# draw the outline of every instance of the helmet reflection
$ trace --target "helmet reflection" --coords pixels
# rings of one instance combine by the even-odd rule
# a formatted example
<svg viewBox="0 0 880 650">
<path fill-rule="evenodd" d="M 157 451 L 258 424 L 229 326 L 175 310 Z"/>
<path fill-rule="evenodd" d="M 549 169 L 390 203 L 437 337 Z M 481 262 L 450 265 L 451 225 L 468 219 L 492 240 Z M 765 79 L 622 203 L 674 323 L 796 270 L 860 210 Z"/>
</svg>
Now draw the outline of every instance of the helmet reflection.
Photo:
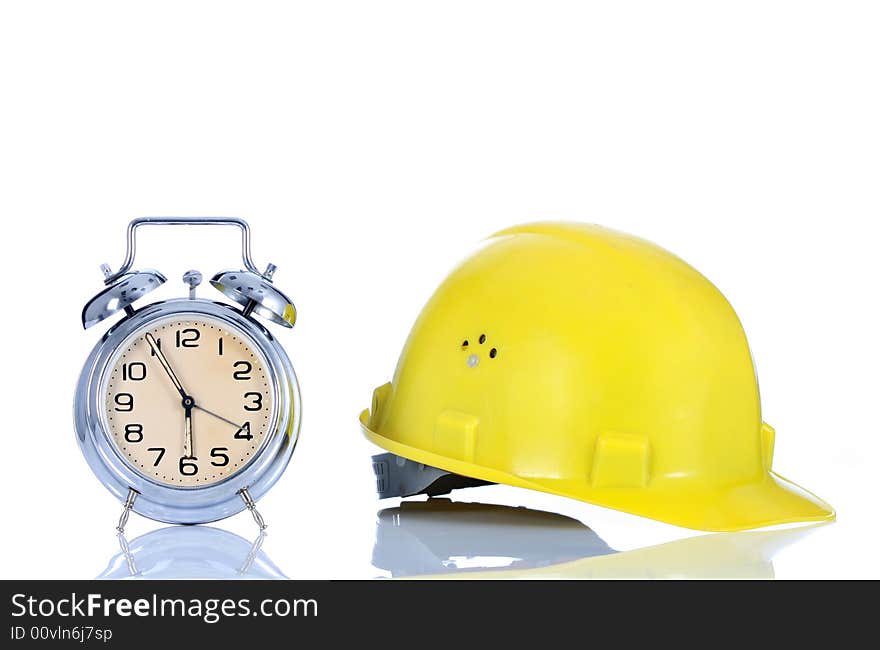
<svg viewBox="0 0 880 650">
<path fill-rule="evenodd" d="M 771 579 L 775 577 L 772 559 L 777 552 L 815 530 L 819 525 L 778 530 L 700 535 L 660 545 L 619 552 L 611 548 L 590 528 L 577 520 L 557 514 L 507 506 L 472 503 L 457 503 L 444 499 L 430 499 L 424 502 L 402 502 L 399 506 L 378 512 L 373 560 L 374 567 L 390 572 L 391 577 L 521 579 Z"/>
</svg>

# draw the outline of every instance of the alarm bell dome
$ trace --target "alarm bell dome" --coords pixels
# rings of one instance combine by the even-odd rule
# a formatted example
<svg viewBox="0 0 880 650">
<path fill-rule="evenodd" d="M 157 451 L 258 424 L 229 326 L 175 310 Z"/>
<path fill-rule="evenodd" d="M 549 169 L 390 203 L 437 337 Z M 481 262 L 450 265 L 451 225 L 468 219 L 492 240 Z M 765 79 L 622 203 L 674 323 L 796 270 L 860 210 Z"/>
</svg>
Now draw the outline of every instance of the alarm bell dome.
<svg viewBox="0 0 880 650">
<path fill-rule="evenodd" d="M 126 308 L 136 301 L 166 282 L 166 277 L 158 271 L 151 269 L 126 272 L 115 279 L 85 305 L 82 314 L 82 324 L 87 329 L 111 316 L 117 312 Z"/>
<path fill-rule="evenodd" d="M 268 278 L 249 271 L 232 270 L 218 272 L 210 281 L 213 286 L 230 299 L 244 306 L 246 312 L 251 311 L 264 318 L 282 326 L 292 328 L 296 319 L 296 310 L 290 298 L 274 286 Z"/>
</svg>

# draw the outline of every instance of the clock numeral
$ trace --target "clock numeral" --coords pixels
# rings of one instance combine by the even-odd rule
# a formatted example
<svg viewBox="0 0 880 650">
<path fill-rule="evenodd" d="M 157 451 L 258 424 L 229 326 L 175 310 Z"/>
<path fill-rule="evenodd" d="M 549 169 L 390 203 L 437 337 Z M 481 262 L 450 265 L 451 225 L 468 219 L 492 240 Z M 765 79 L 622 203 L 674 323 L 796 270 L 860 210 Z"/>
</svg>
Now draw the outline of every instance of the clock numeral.
<svg viewBox="0 0 880 650">
<path fill-rule="evenodd" d="M 239 430 L 235 432 L 234 438 L 239 439 L 252 440 L 253 436 L 250 431 L 250 422 L 245 422 Z"/>
<path fill-rule="evenodd" d="M 193 328 L 188 328 L 176 331 L 176 348 L 184 347 L 191 348 L 198 347 L 198 341 L 200 337 L 200 331 Z"/>
<path fill-rule="evenodd" d="M 249 381 L 251 378 L 250 374 L 252 370 L 252 366 L 250 362 L 246 361 L 238 361 L 233 364 L 233 368 L 242 368 L 233 372 L 233 379 L 240 381 Z"/>
<path fill-rule="evenodd" d="M 143 424 L 133 423 L 125 425 L 124 439 L 129 443 L 137 443 L 142 442 L 144 438 L 143 431 Z"/>
<path fill-rule="evenodd" d="M 221 467 L 228 465 L 230 461 L 229 456 L 223 452 L 228 452 L 228 448 L 224 447 L 216 447 L 211 450 L 211 457 L 219 460 L 214 460 L 210 463 L 214 466 Z"/>
<path fill-rule="evenodd" d="M 165 448 L 160 448 L 154 447 L 152 448 L 148 448 L 147 451 L 152 452 L 158 452 L 157 458 L 153 464 L 154 467 L 158 466 L 165 454 L 166 450 Z"/>
<path fill-rule="evenodd" d="M 161 340 L 158 338 L 154 337 L 155 345 L 158 350 L 161 351 Z M 147 344 L 150 349 L 150 355 L 153 356 L 157 356 L 156 353 L 155 348 L 154 350 L 152 346 L 149 346 L 149 343 Z"/>
<path fill-rule="evenodd" d="M 222 337 L 218 337 L 218 356 L 223 356 L 223 339 Z"/>
<path fill-rule="evenodd" d="M 115 410 L 119 412 L 131 412 L 134 408 L 134 398 L 132 394 L 128 393 L 119 393 L 114 396 Z"/>
<path fill-rule="evenodd" d="M 123 380 L 137 381 L 141 381 L 145 379 L 147 374 L 147 368 L 145 363 L 141 362 L 133 362 L 122 365 L 122 376 Z"/>
<path fill-rule="evenodd" d="M 252 400 L 252 404 L 245 404 L 243 408 L 247 411 L 258 411 L 262 409 L 262 405 L 263 395 L 258 392 L 246 392 L 243 397 L 246 399 L 250 398 Z"/>
<path fill-rule="evenodd" d="M 195 462 L 194 458 L 181 457 L 179 463 L 179 471 L 181 475 L 188 476 L 195 476 L 198 472 L 198 467 Z"/>
</svg>

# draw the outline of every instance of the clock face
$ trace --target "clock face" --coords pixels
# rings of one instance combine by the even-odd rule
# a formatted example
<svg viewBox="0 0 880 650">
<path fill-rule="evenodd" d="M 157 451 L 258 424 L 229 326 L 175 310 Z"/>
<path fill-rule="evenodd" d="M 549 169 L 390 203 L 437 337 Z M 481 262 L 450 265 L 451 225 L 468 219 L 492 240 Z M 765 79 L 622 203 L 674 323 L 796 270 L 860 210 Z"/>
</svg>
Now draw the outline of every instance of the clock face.
<svg viewBox="0 0 880 650">
<path fill-rule="evenodd" d="M 231 476 L 244 468 L 271 434 L 276 421 L 275 392 L 267 362 L 250 338 L 224 321 L 201 314 L 186 314 L 154 321 L 133 333 L 123 342 L 106 371 L 103 390 L 106 430 L 122 455 L 137 472 L 154 481 L 173 486 L 198 487 L 213 484 Z"/>
</svg>

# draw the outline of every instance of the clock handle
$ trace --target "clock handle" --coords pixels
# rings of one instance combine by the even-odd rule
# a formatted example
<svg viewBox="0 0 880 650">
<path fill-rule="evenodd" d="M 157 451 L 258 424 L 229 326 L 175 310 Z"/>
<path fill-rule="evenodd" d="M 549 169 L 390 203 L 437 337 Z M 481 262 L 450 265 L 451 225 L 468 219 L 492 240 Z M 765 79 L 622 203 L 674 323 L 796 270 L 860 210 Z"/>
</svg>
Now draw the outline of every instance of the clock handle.
<svg viewBox="0 0 880 650">
<path fill-rule="evenodd" d="M 226 217 L 143 217 L 134 219 L 129 223 L 127 231 L 126 256 L 120 268 L 114 273 L 106 263 L 101 267 L 105 276 L 105 284 L 109 284 L 130 270 L 133 264 L 136 252 L 136 232 L 139 227 L 146 225 L 187 225 L 210 226 L 218 225 L 239 227 L 242 237 L 241 251 L 243 264 L 246 270 L 270 279 L 275 267 L 270 264 L 265 273 L 259 271 L 254 263 L 251 255 L 250 236 L 250 230 L 247 222 L 240 218 Z"/>
</svg>

